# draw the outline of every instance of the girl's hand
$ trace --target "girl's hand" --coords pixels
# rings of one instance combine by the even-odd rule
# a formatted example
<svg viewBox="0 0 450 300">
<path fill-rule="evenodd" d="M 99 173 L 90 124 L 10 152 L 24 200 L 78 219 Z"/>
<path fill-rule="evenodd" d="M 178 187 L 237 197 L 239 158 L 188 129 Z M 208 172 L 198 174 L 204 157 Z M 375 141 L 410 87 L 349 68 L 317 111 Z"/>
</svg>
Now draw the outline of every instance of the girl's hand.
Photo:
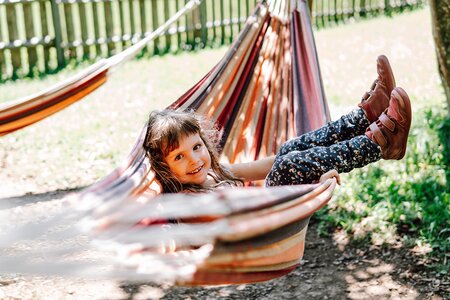
<svg viewBox="0 0 450 300">
<path fill-rule="evenodd" d="M 340 185 L 341 184 L 340 177 L 339 173 L 335 170 L 333 169 L 321 175 L 319 182 L 321 183 L 329 179 L 335 178 L 336 179 L 338 184 Z"/>
</svg>

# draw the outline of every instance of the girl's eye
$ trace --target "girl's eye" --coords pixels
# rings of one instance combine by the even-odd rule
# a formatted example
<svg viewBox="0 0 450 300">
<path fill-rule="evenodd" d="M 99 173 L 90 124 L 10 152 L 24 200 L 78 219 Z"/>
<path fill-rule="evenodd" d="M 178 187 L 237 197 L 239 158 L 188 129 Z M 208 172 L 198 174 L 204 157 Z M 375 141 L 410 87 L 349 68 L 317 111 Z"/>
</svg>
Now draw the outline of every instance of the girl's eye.
<svg viewBox="0 0 450 300">
<path fill-rule="evenodd" d="M 196 144 L 193 149 L 193 150 L 197 150 L 201 148 L 203 146 L 200 144 Z"/>
<path fill-rule="evenodd" d="M 177 161 L 181 159 L 182 157 L 182 155 L 180 154 L 176 156 L 175 156 L 174 160 Z"/>
</svg>

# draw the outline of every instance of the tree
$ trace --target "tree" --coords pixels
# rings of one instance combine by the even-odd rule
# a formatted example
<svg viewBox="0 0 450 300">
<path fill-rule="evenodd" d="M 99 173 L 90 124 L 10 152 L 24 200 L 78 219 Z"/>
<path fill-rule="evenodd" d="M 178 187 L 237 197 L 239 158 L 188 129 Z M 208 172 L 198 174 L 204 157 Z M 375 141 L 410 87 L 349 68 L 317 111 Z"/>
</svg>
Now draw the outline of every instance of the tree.
<svg viewBox="0 0 450 300">
<path fill-rule="evenodd" d="M 450 115 L 450 0 L 429 0 L 431 10 L 432 24 L 432 28 L 436 51 L 439 71 L 444 89 L 445 94 L 447 101 L 448 114 Z"/>
</svg>

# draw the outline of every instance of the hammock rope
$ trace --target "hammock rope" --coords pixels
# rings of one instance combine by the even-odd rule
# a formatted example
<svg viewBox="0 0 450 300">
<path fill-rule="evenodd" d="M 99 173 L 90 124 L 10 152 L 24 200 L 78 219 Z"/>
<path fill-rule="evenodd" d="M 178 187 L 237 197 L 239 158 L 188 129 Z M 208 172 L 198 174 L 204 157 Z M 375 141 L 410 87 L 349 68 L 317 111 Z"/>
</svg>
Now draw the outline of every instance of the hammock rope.
<svg viewBox="0 0 450 300">
<path fill-rule="evenodd" d="M 167 280 L 181 284 L 194 285 L 236 284 L 264 281 L 284 275 L 295 269 L 303 255 L 307 227 L 310 216 L 330 200 L 336 184 L 335 179 L 318 184 L 264 188 L 254 187 L 226 189 L 206 194 L 160 194 L 153 184 L 155 176 L 142 147 L 146 131 L 144 126 L 130 153 L 123 163 L 106 177 L 76 195 L 74 219 L 83 217 L 80 227 L 94 239 L 96 247 L 117 253 L 117 264 L 112 272 L 118 278 L 160 281 Z M 330 118 L 323 90 L 307 5 L 304 1 L 280 0 L 258 3 L 239 35 L 221 61 L 203 78 L 169 107 L 176 109 L 192 109 L 216 121 L 222 133 L 223 156 L 230 162 L 248 161 L 275 154 L 284 141 L 321 126 Z M 88 268 L 79 264 L 76 270 L 65 271 L 79 274 L 93 272 L 95 264 Z M 74 231 L 68 230 L 54 235 L 56 239 L 70 236 Z M 40 227 L 32 229 L 34 233 L 44 232 L 52 220 Z M 105 276 L 108 272 L 96 270 L 96 276 Z M 27 262 L 14 261 L 21 266 Z M 3 239 L 4 245 L 9 239 Z"/>
</svg>

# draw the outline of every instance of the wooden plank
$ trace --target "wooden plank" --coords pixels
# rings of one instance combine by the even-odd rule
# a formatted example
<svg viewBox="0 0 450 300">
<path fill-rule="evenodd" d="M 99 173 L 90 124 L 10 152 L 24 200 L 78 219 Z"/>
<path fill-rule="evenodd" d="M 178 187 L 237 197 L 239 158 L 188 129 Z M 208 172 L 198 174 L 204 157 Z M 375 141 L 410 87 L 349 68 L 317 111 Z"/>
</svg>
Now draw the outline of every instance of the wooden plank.
<svg viewBox="0 0 450 300">
<path fill-rule="evenodd" d="M 355 4 L 356 0 L 351 0 L 352 2 L 351 13 L 349 14 L 353 17 L 355 17 Z"/>
<path fill-rule="evenodd" d="M 25 34 L 27 40 L 30 40 L 35 37 L 35 33 L 33 21 L 34 17 L 32 11 L 31 3 L 30 2 L 22 4 L 24 16 Z M 38 67 L 37 62 L 37 52 L 36 45 L 35 47 L 31 47 L 27 48 L 28 56 L 28 76 L 32 76 L 34 72 Z"/>
<path fill-rule="evenodd" d="M 93 16 L 94 32 L 94 36 L 96 43 L 96 48 L 95 46 L 96 52 L 96 56 L 99 57 L 104 56 L 102 52 L 102 48 L 100 43 L 97 41 L 99 41 L 101 37 L 99 21 L 99 6 L 97 2 L 93 2 L 92 5 Z"/>
<path fill-rule="evenodd" d="M 334 12 L 334 23 L 337 24 L 339 20 L 338 17 L 338 5 L 337 0 L 334 0 L 333 10 Z"/>
<path fill-rule="evenodd" d="M 106 1 L 104 2 L 104 6 L 105 24 L 106 38 L 110 38 L 114 36 L 114 25 L 112 9 L 112 5 L 110 1 Z M 107 43 L 108 56 L 111 56 L 116 53 L 115 48 L 115 43 L 111 41 Z"/>
<path fill-rule="evenodd" d="M 7 23 L 8 29 L 9 41 L 13 42 L 19 39 L 17 23 L 16 5 L 11 5 L 6 7 L 6 11 Z M 21 54 L 19 48 L 15 48 L 10 50 L 11 56 L 12 68 L 12 72 L 11 79 L 18 79 L 18 71 L 21 67 Z"/>
<path fill-rule="evenodd" d="M 55 44 L 57 55 L 58 68 L 61 68 L 65 66 L 65 60 L 64 51 L 62 47 L 63 38 L 62 37 L 61 15 L 60 14 L 59 7 L 55 0 L 51 0 L 50 3 L 51 3 L 52 19 L 54 28 L 55 36 Z"/>
<path fill-rule="evenodd" d="M 82 42 L 86 42 L 89 38 L 88 29 L 88 25 L 87 21 L 86 12 L 87 7 L 85 2 L 80 2 L 79 4 L 78 2 L 78 7 L 80 23 L 81 31 L 81 36 Z M 89 59 L 90 57 L 90 47 L 86 46 L 81 47 L 83 51 L 82 58 L 85 59 Z"/>
<path fill-rule="evenodd" d="M 172 1 L 163 1 L 164 9 L 164 21 L 166 21 L 171 18 L 169 6 Z M 168 34 L 166 34 L 165 39 L 165 51 L 166 53 L 170 51 L 171 47 L 171 36 Z"/>
<path fill-rule="evenodd" d="M 198 6 L 192 10 L 192 20 L 191 25 L 193 28 L 193 38 L 192 43 L 194 47 L 197 45 L 197 41 L 201 39 L 201 31 L 199 27 L 196 25 L 200 24 L 200 10 Z"/>
<path fill-rule="evenodd" d="M 229 27 L 230 31 L 229 42 L 231 43 L 233 39 L 234 34 L 233 15 L 233 1 L 229 1 L 229 23 L 230 21 Z"/>
<path fill-rule="evenodd" d="M 190 33 L 188 29 L 191 25 L 192 23 L 192 13 L 188 13 L 186 14 L 185 15 L 185 29 L 186 27 L 185 34 L 185 40 L 184 47 L 187 48 L 190 46 L 192 46 L 192 42 L 190 38 Z M 185 5 L 188 1 L 189 0 L 184 0 L 184 3 Z"/>
<path fill-rule="evenodd" d="M 325 0 L 321 0 L 321 24 L 323 28 L 325 25 L 325 15 L 324 4 Z"/>
<path fill-rule="evenodd" d="M 239 0 L 237 1 L 238 9 L 238 30 L 240 33 L 241 29 L 241 0 Z"/>
<path fill-rule="evenodd" d="M 225 31 L 224 18 L 225 20 L 224 13 L 224 0 L 220 0 L 220 14 L 221 32 L 221 44 L 223 45 L 225 42 Z"/>
<path fill-rule="evenodd" d="M 151 0 L 152 22 L 152 31 L 156 30 L 157 29 L 159 25 L 158 16 L 158 5 L 157 0 Z M 153 54 L 157 55 L 158 54 L 160 53 L 160 45 L 159 47 L 160 42 L 159 38 L 156 38 L 154 41 L 154 47 Z"/>
<path fill-rule="evenodd" d="M 6 74 L 6 63 L 5 59 L 4 50 L 2 49 L 0 49 L 0 81 L 1 83 L 4 79 L 4 74 Z M 5 10 L 4 12 L 4 7 L 0 6 L 0 28 L 4 27 L 3 26 L 7 27 L 6 26 L 3 22 L 4 22 L 4 15 L 6 15 Z M 0 31 L 0 41 L 5 41 L 6 39 L 3 35 L 3 33 L 1 29 Z"/>
<path fill-rule="evenodd" d="M 211 0 L 212 10 L 211 9 L 212 13 L 213 31 L 213 40 L 215 43 L 217 36 L 217 31 L 215 23 L 216 21 L 216 8 L 215 3 L 216 5 L 216 0 Z"/>
<path fill-rule="evenodd" d="M 360 11 L 359 16 L 361 17 L 365 17 L 367 13 L 367 11 L 366 0 L 360 0 Z"/>
<path fill-rule="evenodd" d="M 176 22 L 177 30 L 177 44 L 178 50 L 181 50 L 182 43 L 182 39 L 181 34 L 179 30 L 181 24 L 180 19 Z M 175 0 L 175 7 L 176 11 L 179 11 L 180 9 L 179 0 Z"/>
<path fill-rule="evenodd" d="M 125 18 L 125 1 L 119 0 L 118 2 L 119 12 L 120 30 L 121 39 L 123 39 L 126 35 Z M 122 49 L 126 48 L 127 43 L 123 41 L 122 44 Z"/>
<path fill-rule="evenodd" d="M 63 4 L 66 28 L 65 27 L 66 31 L 67 43 L 73 43 L 75 40 L 75 31 L 73 19 L 73 8 L 71 3 L 67 3 Z M 76 49 L 75 47 L 71 46 L 69 48 L 68 46 L 69 59 L 75 59 L 77 58 Z"/>
<path fill-rule="evenodd" d="M 128 0 L 129 15 L 130 27 L 130 33 L 133 38 L 136 32 L 135 19 L 135 15 L 134 10 L 135 12 L 134 5 L 134 1 L 132 0 Z"/>
<path fill-rule="evenodd" d="M 45 2 L 40 2 L 39 5 L 40 14 L 40 18 L 41 22 L 40 21 L 42 36 L 44 37 L 49 35 L 48 23 L 47 16 L 47 11 L 46 7 L 47 3 Z M 50 47 L 46 46 L 43 46 L 44 64 L 44 69 L 46 73 L 50 72 Z"/>
<path fill-rule="evenodd" d="M 249 0 L 246 0 L 246 4 L 245 2 L 246 6 L 246 16 L 249 17 L 250 13 Z"/>
<path fill-rule="evenodd" d="M 6 63 L 5 59 L 4 50 L 1 50 L 0 48 L 0 82 L 2 82 L 4 80 L 3 75 L 4 74 L 6 73 Z M 1 39 L 1 35 L 0 37 Z"/>
<path fill-rule="evenodd" d="M 202 47 L 204 47 L 207 45 L 208 35 L 208 31 L 206 23 L 207 21 L 207 12 L 206 1 L 202 1 L 199 7 L 200 18 L 201 34 Z"/>
<path fill-rule="evenodd" d="M 140 15 L 140 26 L 141 38 L 142 40 L 145 36 L 146 31 L 147 33 L 147 22 L 145 6 L 145 1 L 143 0 L 138 0 L 139 9 Z M 141 53 L 143 54 L 150 51 L 149 50 L 148 47 L 144 47 Z"/>
</svg>

